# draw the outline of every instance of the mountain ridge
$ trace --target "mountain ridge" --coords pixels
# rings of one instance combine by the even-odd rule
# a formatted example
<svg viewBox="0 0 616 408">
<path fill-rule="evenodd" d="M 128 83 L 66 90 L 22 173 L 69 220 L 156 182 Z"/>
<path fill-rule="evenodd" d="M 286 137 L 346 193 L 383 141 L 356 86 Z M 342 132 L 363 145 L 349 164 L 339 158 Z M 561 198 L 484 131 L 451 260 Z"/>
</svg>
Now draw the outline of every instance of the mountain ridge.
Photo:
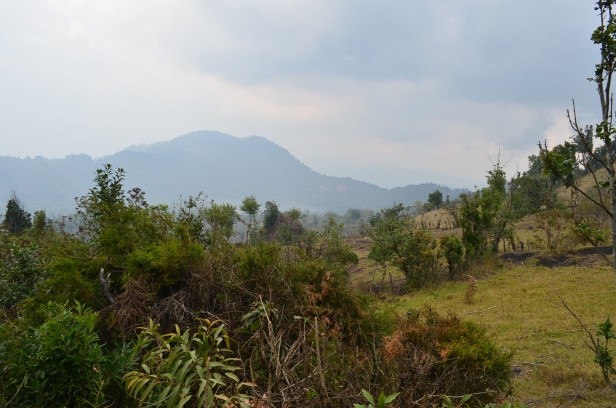
<svg viewBox="0 0 616 408">
<path fill-rule="evenodd" d="M 167 141 L 150 144 L 133 145 L 114 154 L 94 159 L 87 155 L 69 155 L 62 159 L 0 157 L 0 200 L 6 201 L 13 190 L 31 210 L 44 209 L 51 213 L 68 213 L 74 208 L 74 198 L 85 194 L 91 188 L 95 170 L 107 163 L 126 169 L 125 188 L 139 187 L 146 192 L 146 199 L 153 204 L 171 204 L 178 201 L 181 195 L 185 197 L 202 192 L 218 202 L 239 203 L 244 196 L 253 195 L 261 202 L 268 200 L 275 201 L 283 208 L 297 207 L 314 211 L 343 211 L 349 208 L 365 208 L 378 209 L 402 202 L 409 205 L 418 200 L 425 201 L 429 193 L 438 189 L 445 195 L 457 196 L 463 191 L 432 183 L 426 183 L 389 189 L 358 180 L 320 174 L 294 157 L 288 150 L 260 136 L 252 136 L 240 138 L 216 131 L 195 131 Z"/>
</svg>

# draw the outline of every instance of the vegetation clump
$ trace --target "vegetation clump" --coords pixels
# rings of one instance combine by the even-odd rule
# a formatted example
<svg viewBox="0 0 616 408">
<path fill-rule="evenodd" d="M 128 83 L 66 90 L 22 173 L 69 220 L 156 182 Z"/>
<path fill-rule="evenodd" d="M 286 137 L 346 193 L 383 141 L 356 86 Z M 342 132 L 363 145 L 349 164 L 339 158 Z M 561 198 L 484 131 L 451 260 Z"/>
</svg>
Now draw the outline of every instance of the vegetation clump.
<svg viewBox="0 0 616 408">
<path fill-rule="evenodd" d="M 384 346 L 388 369 L 395 372 L 399 382 L 396 389 L 401 392 L 401 399 L 408 402 L 423 403 L 433 403 L 432 399 L 440 399 L 440 395 L 455 395 L 472 394 L 479 402 L 491 402 L 497 396 L 508 393 L 510 386 L 510 364 L 513 353 L 501 351 L 487 337 L 485 328 L 468 321 L 463 321 L 453 313 L 443 316 L 426 306 L 417 318 L 411 318 L 404 322 L 396 332 L 388 338 Z"/>
</svg>

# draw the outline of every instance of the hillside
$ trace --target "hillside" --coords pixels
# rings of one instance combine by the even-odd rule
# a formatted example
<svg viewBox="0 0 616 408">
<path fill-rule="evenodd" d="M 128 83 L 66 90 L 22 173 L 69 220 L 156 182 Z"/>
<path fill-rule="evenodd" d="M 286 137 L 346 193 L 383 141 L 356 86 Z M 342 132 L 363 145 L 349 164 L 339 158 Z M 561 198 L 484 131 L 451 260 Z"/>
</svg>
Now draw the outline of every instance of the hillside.
<svg viewBox="0 0 616 408">
<path fill-rule="evenodd" d="M 0 200 L 6 201 L 13 189 L 30 210 L 45 209 L 50 213 L 62 213 L 72 211 L 74 197 L 83 195 L 91 188 L 94 170 L 107 163 L 124 168 L 127 173 L 125 186 L 129 188 L 138 187 L 144 190 L 149 203 L 171 204 L 178 201 L 180 195 L 195 195 L 202 192 L 218 202 L 238 203 L 244 196 L 253 194 L 261 202 L 268 200 L 277 201 L 282 208 L 297 207 L 314 211 L 342 211 L 352 207 L 377 209 L 397 203 L 411 204 L 418 200 L 425 201 L 429 193 L 439 189 L 444 194 L 457 195 L 462 191 L 430 183 L 387 189 L 368 183 L 348 178 L 333 177 L 317 173 L 302 163 L 282 147 L 262 137 L 255 136 L 239 138 L 215 131 L 197 131 L 176 138 L 170 141 L 130 147 L 112 155 L 97 159 L 84 155 L 72 155 L 62 159 L 0 157 Z"/>
</svg>

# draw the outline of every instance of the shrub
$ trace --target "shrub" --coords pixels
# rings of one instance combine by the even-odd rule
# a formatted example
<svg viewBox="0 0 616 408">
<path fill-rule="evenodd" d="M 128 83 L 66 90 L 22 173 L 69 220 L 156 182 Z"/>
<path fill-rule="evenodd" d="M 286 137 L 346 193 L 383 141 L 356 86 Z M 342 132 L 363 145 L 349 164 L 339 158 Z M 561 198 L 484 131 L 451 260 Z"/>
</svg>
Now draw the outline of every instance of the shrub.
<svg viewBox="0 0 616 408">
<path fill-rule="evenodd" d="M 5 366 L 6 382 L 2 391 L 5 399 L 13 399 L 15 406 L 24 407 L 76 407 L 97 406 L 107 401 L 105 391 L 122 376 L 124 369 L 132 363 L 132 349 L 120 346 L 110 354 L 105 353 L 98 341 L 98 336 L 94 330 L 97 319 L 97 314 L 77 303 L 73 309 L 50 302 L 44 309 L 47 319 L 40 327 L 20 331 L 14 326 L 12 332 L 7 324 L 2 327 L 4 336 L 12 335 L 12 339 L 4 337 L 0 351 L 0 364 Z"/>
<path fill-rule="evenodd" d="M 449 274 L 449 278 L 453 279 L 461 266 L 462 266 L 464 259 L 464 246 L 461 240 L 454 234 L 443 235 L 439 240 L 439 245 L 448 265 Z"/>
<path fill-rule="evenodd" d="M 0 242 L 3 248 L 0 251 L 0 306 L 7 308 L 13 308 L 21 301 L 33 295 L 36 289 L 36 284 L 46 277 L 45 262 L 41 257 L 39 249 L 35 243 L 22 243 L 17 240 L 6 237 L 8 242 Z"/>
<path fill-rule="evenodd" d="M 380 218 L 374 218 L 371 222 L 373 227 L 370 234 L 373 243 L 368 258 L 380 264 L 390 263 L 400 269 L 406 277 L 407 284 L 412 288 L 419 288 L 439 279 L 441 271 L 440 254 L 437 242 L 425 228 L 417 223 L 411 214 L 410 209 L 398 205 L 381 211 L 384 215 Z"/>
<path fill-rule="evenodd" d="M 493 402 L 508 387 L 510 380 L 510 361 L 513 354 L 499 350 L 487 336 L 485 328 L 470 322 L 465 322 L 453 314 L 443 317 L 430 308 L 425 306 L 418 318 L 409 319 L 390 337 L 385 341 L 384 352 L 388 368 L 397 374 L 398 382 L 397 388 L 401 393 L 401 399 L 408 402 L 424 400 L 428 404 L 437 402 L 428 400 L 432 396 L 473 394 L 476 399 L 483 403 Z"/>
<path fill-rule="evenodd" d="M 232 352 L 228 349 L 230 340 L 224 327 L 218 320 L 213 322 L 203 319 L 196 333 L 191 336 L 189 329 L 182 333 L 176 325 L 176 333 L 162 334 L 158 332 L 158 327 L 150 320 L 149 327 L 145 328 L 140 337 L 139 346 L 146 348 L 154 343 L 150 350 L 144 355 L 141 366 L 143 371 L 132 371 L 123 378 L 127 389 L 131 395 L 147 406 L 181 407 L 193 400 L 189 406 L 202 407 L 217 406 L 216 401 L 226 402 L 233 399 L 221 392 L 225 390 L 235 392 L 231 385 L 235 383 L 237 388 L 244 385 L 233 372 L 241 368 L 235 365 L 237 359 L 227 357 Z M 247 406 L 236 399 L 225 406 Z M 243 395 L 242 402 L 247 398 Z"/>
</svg>

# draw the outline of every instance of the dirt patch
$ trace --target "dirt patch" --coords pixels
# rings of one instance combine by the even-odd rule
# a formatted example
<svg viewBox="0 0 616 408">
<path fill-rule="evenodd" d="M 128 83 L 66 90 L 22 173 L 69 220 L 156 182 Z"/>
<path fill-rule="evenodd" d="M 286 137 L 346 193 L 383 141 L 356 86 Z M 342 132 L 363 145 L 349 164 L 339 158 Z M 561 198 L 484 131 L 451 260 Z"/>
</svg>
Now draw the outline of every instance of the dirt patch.
<svg viewBox="0 0 616 408">
<path fill-rule="evenodd" d="M 512 252 L 506 253 L 501 255 L 500 258 L 504 261 L 508 261 L 517 264 L 524 264 L 524 262 L 535 257 L 537 254 L 537 252 Z"/>
<path fill-rule="evenodd" d="M 608 246 L 605 246 L 596 248 L 592 247 L 588 248 L 584 248 L 571 253 L 550 253 L 528 252 L 514 252 L 502 254 L 500 258 L 504 261 L 517 265 L 528 265 L 541 266 L 550 268 L 570 266 L 588 267 L 603 266 L 607 265 L 605 255 L 610 259 L 612 252 L 612 247 Z"/>
</svg>

